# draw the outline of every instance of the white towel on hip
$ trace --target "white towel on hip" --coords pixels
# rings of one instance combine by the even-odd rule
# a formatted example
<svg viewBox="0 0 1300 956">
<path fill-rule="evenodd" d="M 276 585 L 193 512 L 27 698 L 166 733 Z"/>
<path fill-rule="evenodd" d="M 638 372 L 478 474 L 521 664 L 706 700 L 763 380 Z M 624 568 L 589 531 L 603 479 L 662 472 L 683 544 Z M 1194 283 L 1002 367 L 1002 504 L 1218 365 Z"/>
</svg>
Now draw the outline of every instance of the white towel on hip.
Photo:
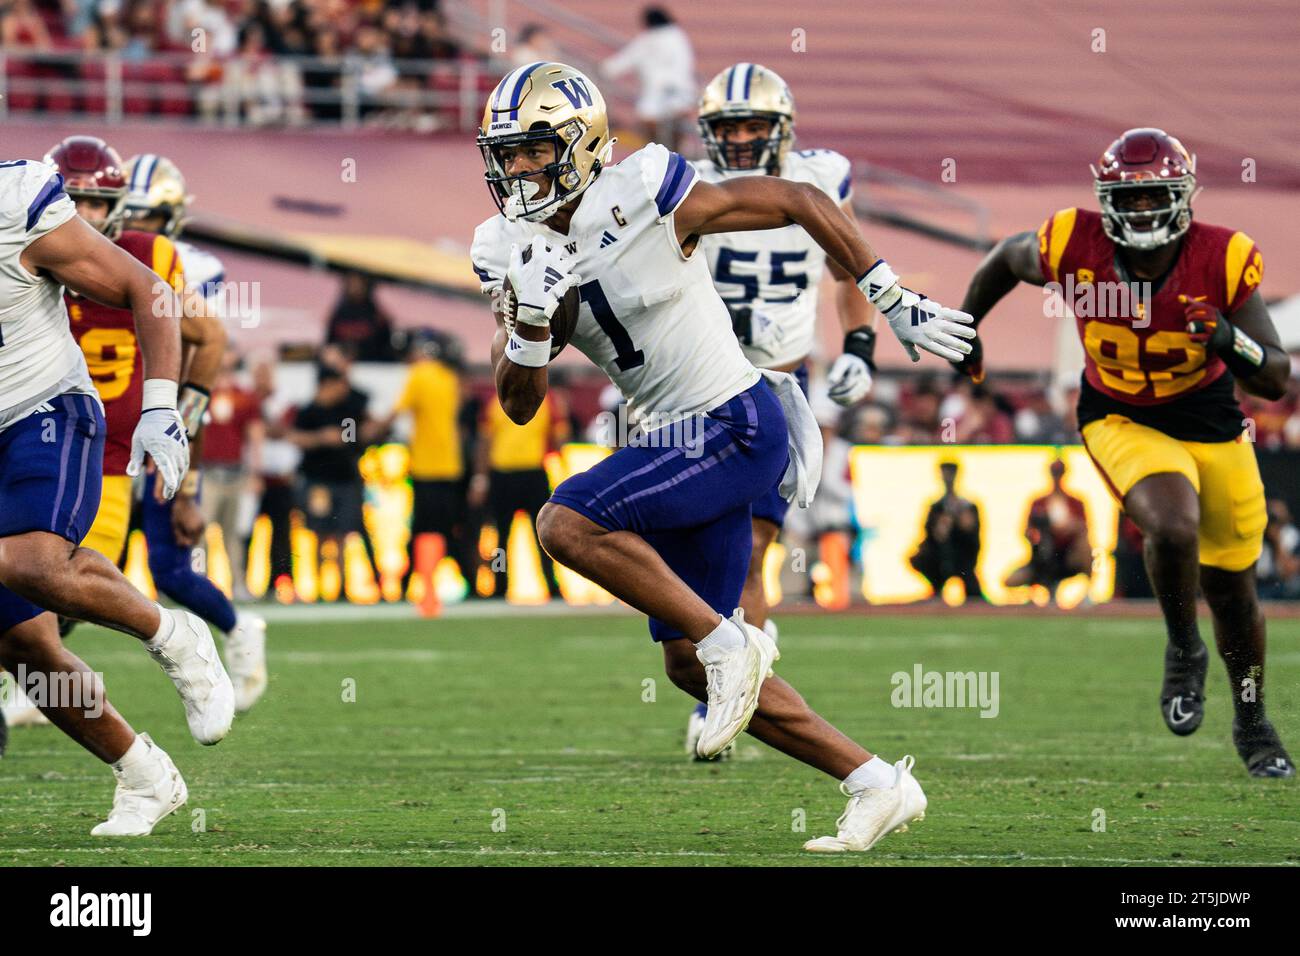
<svg viewBox="0 0 1300 956">
<path fill-rule="evenodd" d="M 783 498 L 806 509 L 813 500 L 821 477 L 823 450 L 821 431 L 809 404 L 795 377 L 791 374 L 762 369 L 761 374 L 776 394 L 785 415 L 788 433 L 788 448 L 790 460 L 778 489 Z"/>
</svg>

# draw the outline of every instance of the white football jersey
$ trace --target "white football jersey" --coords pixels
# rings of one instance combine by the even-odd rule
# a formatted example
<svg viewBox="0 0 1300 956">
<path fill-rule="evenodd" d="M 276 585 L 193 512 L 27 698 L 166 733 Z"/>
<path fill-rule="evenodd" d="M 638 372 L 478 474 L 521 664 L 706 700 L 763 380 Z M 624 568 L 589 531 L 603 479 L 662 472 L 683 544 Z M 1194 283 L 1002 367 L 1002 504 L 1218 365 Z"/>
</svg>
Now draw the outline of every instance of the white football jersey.
<svg viewBox="0 0 1300 956">
<path fill-rule="evenodd" d="M 777 323 L 781 335 L 776 345 L 768 348 L 742 347 L 747 358 L 758 367 L 773 368 L 793 363 L 809 355 L 815 343 L 818 299 L 826 255 L 801 226 L 791 225 L 778 229 L 706 235 L 701 241 L 713 279 L 721 297 L 732 306 L 746 305 L 759 310 Z M 807 150 L 789 153 L 781 170 L 781 178 L 814 185 L 840 204 L 851 195 L 851 163 L 847 158 L 831 150 Z M 762 171 L 722 171 L 707 159 L 694 163 L 704 181 L 714 183 L 741 176 L 762 175 Z"/>
<path fill-rule="evenodd" d="M 221 285 L 225 280 L 224 265 L 218 257 L 185 241 L 173 240 L 179 256 L 187 289 L 195 289 L 199 290 L 212 314 L 222 316 L 225 298 L 221 293 Z"/>
<path fill-rule="evenodd" d="M 628 401 L 630 421 L 651 427 L 714 408 L 754 385 L 760 376 L 740 351 L 727 310 L 714 288 L 704 256 L 697 249 L 685 257 L 675 237 L 673 214 L 698 179 L 687 161 L 657 144 L 651 144 L 606 168 L 582 195 L 566 236 L 541 223 L 511 222 L 499 215 L 478 226 L 470 254 L 484 294 L 497 291 L 507 271 L 512 243 L 527 246 L 536 234 L 570 251 L 573 271 L 581 277 L 581 311 L 571 342 L 607 374 Z"/>
<path fill-rule="evenodd" d="M 61 285 L 49 277 L 32 275 L 19 260 L 26 246 L 76 216 L 74 205 L 64 190 L 62 177 L 46 164 L 24 160 L 0 162 L 0 428 L 7 426 L 33 407 L 65 391 L 96 395 L 82 352 L 71 333 Z"/>
</svg>

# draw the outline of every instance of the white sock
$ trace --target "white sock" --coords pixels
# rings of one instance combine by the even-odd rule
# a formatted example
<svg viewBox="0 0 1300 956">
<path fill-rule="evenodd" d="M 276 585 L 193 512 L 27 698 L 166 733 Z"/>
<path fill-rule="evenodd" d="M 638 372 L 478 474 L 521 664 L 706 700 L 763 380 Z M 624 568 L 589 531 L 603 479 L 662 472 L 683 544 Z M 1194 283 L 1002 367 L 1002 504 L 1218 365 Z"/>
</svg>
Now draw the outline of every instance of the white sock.
<svg viewBox="0 0 1300 956">
<path fill-rule="evenodd" d="M 153 637 L 147 643 L 147 647 L 151 650 L 157 651 L 163 648 L 175 629 L 175 618 L 163 605 L 157 604 L 160 616 L 160 627 Z"/>
<path fill-rule="evenodd" d="M 894 786 L 896 778 L 896 772 L 895 767 L 877 755 L 854 770 L 844 780 L 845 787 L 851 792 L 857 792 L 866 789 L 888 789 Z"/>
<path fill-rule="evenodd" d="M 137 735 L 132 744 L 119 760 L 112 764 L 113 769 L 127 786 L 134 788 L 146 787 L 153 783 L 156 773 L 154 768 L 155 760 L 148 744 L 142 735 Z"/>
<path fill-rule="evenodd" d="M 702 662 L 711 663 L 722 658 L 726 654 L 744 646 L 745 639 L 740 630 L 727 619 L 722 617 L 719 624 L 713 631 L 697 644 L 697 655 Z"/>
<path fill-rule="evenodd" d="M 763 629 L 767 635 L 771 638 L 774 643 L 778 643 L 779 639 L 779 631 L 774 619 L 768 618 L 764 624 Z"/>
</svg>

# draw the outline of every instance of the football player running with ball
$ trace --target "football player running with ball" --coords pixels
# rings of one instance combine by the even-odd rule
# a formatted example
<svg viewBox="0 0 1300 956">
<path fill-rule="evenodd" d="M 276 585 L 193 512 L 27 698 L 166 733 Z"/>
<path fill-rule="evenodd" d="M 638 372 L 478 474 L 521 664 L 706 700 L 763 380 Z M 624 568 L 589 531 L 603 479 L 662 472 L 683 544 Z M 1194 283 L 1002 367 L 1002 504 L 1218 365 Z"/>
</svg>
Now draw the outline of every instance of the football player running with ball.
<svg viewBox="0 0 1300 956">
<path fill-rule="evenodd" d="M 1079 209 L 1060 210 L 1037 230 L 1003 239 L 976 270 L 962 307 L 979 321 L 1019 282 L 1075 290 L 1071 306 L 1086 354 L 1077 415 L 1085 446 L 1114 496 L 1143 533 L 1146 567 L 1165 618 L 1167 639 L 1160 705 L 1165 724 L 1178 736 L 1191 734 L 1202 724 L 1208 652 L 1197 627 L 1197 584 L 1211 609 L 1217 646 L 1228 673 L 1234 709 L 1233 742 L 1252 777 L 1292 777 L 1296 770 L 1264 710 L 1265 624 L 1257 598 L 1255 572 L 1267 519 L 1263 485 L 1233 385 L 1272 401 L 1284 395 L 1290 365 L 1261 296 L 1262 254 L 1246 234 L 1192 220 L 1196 163 L 1177 139 L 1156 128 L 1130 130 L 1109 146 L 1093 170 L 1100 213 Z M 1103 288 L 1149 283 L 1151 299 L 1130 304 L 1124 315 L 1102 315 Z M 981 349 L 977 348 L 957 367 L 982 378 Z"/>
<path fill-rule="evenodd" d="M 498 397 L 511 420 L 527 422 L 545 397 L 552 350 L 550 323 L 572 287 L 582 302 L 570 337 L 580 350 L 607 373 L 628 401 L 630 421 L 645 432 L 587 471 L 562 482 L 538 517 L 538 538 L 553 557 L 649 616 L 651 637 L 662 645 L 667 673 L 675 684 L 709 706 L 696 751 L 705 758 L 718 754 L 743 730 L 841 781 L 850 802 L 835 836 L 809 841 L 806 849 L 833 852 L 865 849 L 924 813 L 925 799 L 907 757 L 892 766 L 851 740 L 814 713 L 790 685 L 771 674 L 777 646 L 737 608 L 751 558 L 751 506 L 785 475 L 785 492 L 807 502 L 819 476 L 821 436 L 792 376 L 757 371 L 745 358 L 698 246 L 702 235 L 799 225 L 846 271 L 905 341 L 955 360 L 969 349 L 969 318 L 902 288 L 887 264 L 877 258 L 835 201 L 815 186 L 764 175 L 706 184 L 683 158 L 653 143 L 611 166 L 612 144 L 602 95 L 588 77 L 561 63 L 539 62 L 513 70 L 490 94 L 479 137 L 489 189 L 501 213 L 477 227 L 471 255 L 484 292 L 495 295 L 499 325 L 492 349 Z M 500 293 L 507 281 L 514 298 Z"/>
<path fill-rule="evenodd" d="M 855 278 L 827 256 L 803 228 L 793 223 L 783 228 L 701 236 L 700 248 L 707 257 L 714 284 L 728 309 L 745 357 L 758 368 L 793 373 L 806 396 L 808 388 L 808 358 L 816 339 L 817 309 L 823 269 L 828 267 L 835 281 L 835 301 L 845 346 L 829 372 L 829 396 L 844 407 L 862 400 L 871 389 L 875 346 L 872 307 L 856 286 Z M 704 90 L 699 109 L 699 129 L 710 158 L 693 164 L 704 182 L 721 183 L 738 177 L 768 175 L 811 185 L 826 194 L 851 218 L 851 165 L 848 159 L 832 150 L 793 151 L 795 108 L 789 88 L 777 73 L 758 64 L 739 63 L 719 73 Z M 783 526 L 789 505 L 775 484 L 752 505 L 753 550 L 740 602 L 748 622 L 763 628 L 776 641 L 778 628 L 769 617 L 763 584 L 764 558 Z M 689 717 L 686 749 L 692 754 L 707 713 L 702 702 Z"/>
</svg>

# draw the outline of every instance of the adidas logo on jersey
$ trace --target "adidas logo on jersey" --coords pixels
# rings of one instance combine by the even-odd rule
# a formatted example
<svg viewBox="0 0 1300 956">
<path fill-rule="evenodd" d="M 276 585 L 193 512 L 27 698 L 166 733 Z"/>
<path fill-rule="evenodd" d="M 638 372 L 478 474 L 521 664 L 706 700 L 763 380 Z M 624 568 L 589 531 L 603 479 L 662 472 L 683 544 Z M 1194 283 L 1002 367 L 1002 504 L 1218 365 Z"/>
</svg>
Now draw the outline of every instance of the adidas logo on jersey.
<svg viewBox="0 0 1300 956">
<path fill-rule="evenodd" d="M 54 407 L 48 402 L 43 402 L 27 413 L 28 416 L 43 413 L 49 413 L 55 411 Z"/>
<path fill-rule="evenodd" d="M 600 242 L 600 247 L 603 248 L 618 241 L 617 238 L 608 231 L 605 231 Z"/>
</svg>

